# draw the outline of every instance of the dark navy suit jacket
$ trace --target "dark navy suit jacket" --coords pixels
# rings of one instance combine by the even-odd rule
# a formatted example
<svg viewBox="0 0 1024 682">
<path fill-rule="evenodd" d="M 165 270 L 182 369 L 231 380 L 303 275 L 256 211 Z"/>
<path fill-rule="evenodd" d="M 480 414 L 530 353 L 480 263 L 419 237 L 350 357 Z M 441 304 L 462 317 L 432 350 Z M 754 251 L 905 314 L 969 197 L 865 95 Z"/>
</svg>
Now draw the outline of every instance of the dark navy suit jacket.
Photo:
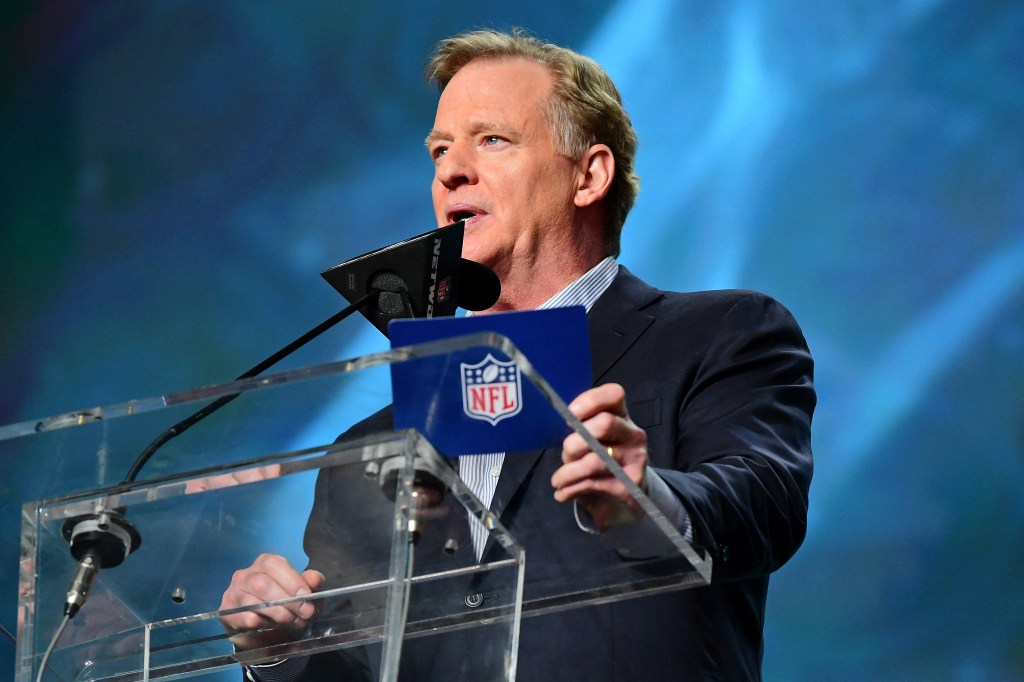
<svg viewBox="0 0 1024 682">
<path fill-rule="evenodd" d="M 672 293 L 655 290 L 621 267 L 618 276 L 588 314 L 594 385 L 617 381 L 625 387 L 630 418 L 647 432 L 650 464 L 678 495 L 693 524 L 694 545 L 709 553 L 714 565 L 711 585 L 528 618 L 521 622 L 518 680 L 609 682 L 675 680 L 760 680 L 768 577 L 794 554 L 804 538 L 812 467 L 810 429 L 815 400 L 812 361 L 800 329 L 788 311 L 769 297 L 750 291 Z M 507 454 L 491 507 L 526 549 L 527 583 L 553 571 L 622 560 L 615 552 L 594 553 L 594 541 L 579 529 L 570 505 L 555 503 L 549 478 L 561 463 L 559 450 Z M 408 641 L 403 648 L 403 679 L 425 681 L 452 679 L 454 660 L 472 670 L 475 637 L 487 637 L 485 628 Z M 305 542 L 311 565 L 329 575 L 338 555 L 331 548 L 330 519 L 340 506 L 327 471 L 322 473 Z M 337 653 L 313 657 L 308 679 L 345 679 Z M 366 431 L 387 427 L 387 413 L 367 421 Z M 454 593 L 451 601 L 456 608 L 466 595 Z M 472 550 L 466 541 L 459 552 Z M 489 679 L 482 668 L 478 679 Z"/>
</svg>

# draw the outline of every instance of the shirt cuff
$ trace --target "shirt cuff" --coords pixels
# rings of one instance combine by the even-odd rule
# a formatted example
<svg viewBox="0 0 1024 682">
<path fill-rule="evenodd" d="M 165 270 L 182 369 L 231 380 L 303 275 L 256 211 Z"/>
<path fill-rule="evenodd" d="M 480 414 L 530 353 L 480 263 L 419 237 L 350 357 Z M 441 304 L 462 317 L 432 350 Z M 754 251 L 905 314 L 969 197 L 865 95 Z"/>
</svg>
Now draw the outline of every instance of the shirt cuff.
<svg viewBox="0 0 1024 682">
<path fill-rule="evenodd" d="M 679 531 L 688 544 L 693 544 L 693 530 L 689 516 L 679 498 L 672 489 L 656 471 L 655 469 L 648 467 L 645 478 L 647 485 L 646 493 L 652 502 L 675 529 Z"/>
<path fill-rule="evenodd" d="M 628 523 L 610 527 L 602 533 L 598 530 L 589 512 L 576 502 L 574 509 L 577 525 L 585 532 L 601 536 L 602 543 L 626 557 L 650 556 L 651 548 L 664 546 L 663 534 L 652 522 Z M 692 524 L 689 517 L 679 498 L 654 468 L 648 467 L 645 474 L 645 491 L 652 503 L 665 517 L 672 527 L 679 531 L 687 543 L 692 544 L 693 540 Z"/>
<path fill-rule="evenodd" d="M 306 655 L 293 658 L 287 658 L 273 663 L 247 666 L 244 667 L 246 679 L 250 682 L 292 682 L 299 679 L 307 667 L 309 659 Z"/>
</svg>

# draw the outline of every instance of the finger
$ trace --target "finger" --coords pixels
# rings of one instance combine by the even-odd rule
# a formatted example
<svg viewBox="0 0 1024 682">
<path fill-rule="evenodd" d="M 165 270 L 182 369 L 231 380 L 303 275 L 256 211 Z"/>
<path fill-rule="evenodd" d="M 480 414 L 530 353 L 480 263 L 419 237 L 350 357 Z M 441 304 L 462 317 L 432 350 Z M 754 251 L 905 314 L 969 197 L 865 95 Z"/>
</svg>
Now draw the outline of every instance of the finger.
<svg viewBox="0 0 1024 682">
<path fill-rule="evenodd" d="M 287 594 L 281 598 L 292 596 L 299 596 L 311 594 L 315 587 L 307 581 L 306 574 L 312 574 L 323 576 L 317 571 L 307 571 L 300 574 L 285 557 L 275 554 L 261 554 L 253 564 L 253 568 L 266 575 Z"/>
<path fill-rule="evenodd" d="M 617 417 L 603 413 L 584 424 L 592 436 L 601 443 L 605 450 L 613 447 L 616 456 L 612 457 L 621 463 L 634 458 L 639 450 L 646 448 L 647 439 L 646 432 L 629 422 Z M 562 446 L 562 460 L 567 463 L 583 457 L 592 451 L 589 443 L 579 433 L 572 433 L 564 439 Z"/>
<path fill-rule="evenodd" d="M 561 490 L 569 486 L 575 485 L 581 481 L 592 478 L 604 478 L 612 476 L 605 465 L 604 461 L 593 452 L 589 452 L 585 456 L 567 463 L 557 469 L 552 476 L 551 483 L 556 490 Z"/>
<path fill-rule="evenodd" d="M 580 498 L 606 496 L 624 502 L 631 501 L 632 497 L 622 483 L 613 477 L 587 477 L 555 491 L 555 499 L 559 502 L 565 502 Z"/>
<path fill-rule="evenodd" d="M 617 444 L 628 440 L 633 436 L 622 418 L 607 412 L 603 412 L 583 422 L 585 429 L 597 440 L 603 443 Z M 590 445 L 586 442 L 581 434 L 574 432 L 568 435 L 563 442 L 563 459 L 576 459 L 591 451 Z"/>
<path fill-rule="evenodd" d="M 311 594 L 314 589 L 302 574 L 298 573 L 284 558 L 277 555 L 264 554 L 259 557 L 250 568 L 237 571 L 232 579 L 232 583 L 224 597 L 229 607 L 251 606 L 264 602 L 276 601 Z M 315 609 L 307 602 L 292 602 L 283 605 L 263 608 L 254 612 L 276 623 L 286 623 L 311 616 Z"/>
<path fill-rule="evenodd" d="M 265 480 L 267 477 L 260 466 L 259 468 L 247 469 L 235 472 L 230 476 L 233 482 L 229 485 L 235 485 L 248 483 Z"/>
<path fill-rule="evenodd" d="M 326 582 L 326 577 L 319 571 L 312 569 L 306 569 L 301 575 L 313 593 L 318 592 L 323 587 Z M 303 602 L 303 606 L 307 606 L 310 608 L 300 608 L 299 614 L 306 619 L 313 617 L 319 610 L 321 605 L 319 600 L 313 600 L 308 602 Z"/>
<path fill-rule="evenodd" d="M 220 475 L 212 477 L 205 477 L 198 479 L 191 480 L 186 483 L 186 494 L 196 493 L 236 485 L 236 482 L 232 479 L 230 475 Z"/>
<path fill-rule="evenodd" d="M 326 581 L 326 577 L 320 571 L 313 569 L 307 569 L 300 574 L 304 580 L 313 592 L 319 591 L 324 585 Z"/>
<path fill-rule="evenodd" d="M 281 472 L 281 468 L 279 464 L 275 464 L 239 471 L 234 474 L 235 479 L 243 483 L 272 479 L 279 477 Z"/>
<path fill-rule="evenodd" d="M 222 474 L 217 476 L 207 477 L 191 481 L 186 484 L 186 493 L 200 492 L 235 486 L 239 483 L 236 479 L 233 474 Z"/>
<path fill-rule="evenodd" d="M 207 490 L 207 482 L 205 478 L 203 479 L 196 479 L 186 482 L 185 494 L 193 494 L 203 492 Z"/>
<path fill-rule="evenodd" d="M 621 385 L 613 383 L 608 383 L 585 391 L 575 398 L 568 407 L 575 416 L 583 422 L 601 412 L 609 412 L 622 417 L 627 417 L 625 401 L 625 391 Z"/>
<path fill-rule="evenodd" d="M 552 484 L 555 489 L 555 499 L 561 502 L 578 497 L 585 493 L 610 493 L 621 500 L 632 500 L 632 495 L 625 485 L 606 468 L 603 462 L 594 455 L 569 465 L 565 465 L 552 476 Z M 642 488 L 645 474 L 645 467 L 640 461 L 623 467 L 623 471 L 634 484 Z"/>
<path fill-rule="evenodd" d="M 552 476 L 551 482 L 556 491 L 560 491 L 576 485 L 587 479 L 594 479 L 598 481 L 614 480 L 614 476 L 606 465 L 605 461 L 595 453 L 589 452 L 584 456 L 574 460 L 568 461 L 556 470 Z M 616 446 L 615 457 L 625 474 L 638 486 L 642 485 L 646 464 L 646 450 L 642 447 Z M 564 501 L 560 496 L 556 496 L 560 501 Z"/>
<path fill-rule="evenodd" d="M 301 627 L 301 617 L 281 606 L 258 608 L 253 608 L 267 600 L 247 592 L 229 589 L 225 594 L 221 606 L 221 610 L 241 608 L 248 609 L 221 617 L 221 621 L 229 630 L 237 632 L 261 629 L 280 625 Z"/>
</svg>

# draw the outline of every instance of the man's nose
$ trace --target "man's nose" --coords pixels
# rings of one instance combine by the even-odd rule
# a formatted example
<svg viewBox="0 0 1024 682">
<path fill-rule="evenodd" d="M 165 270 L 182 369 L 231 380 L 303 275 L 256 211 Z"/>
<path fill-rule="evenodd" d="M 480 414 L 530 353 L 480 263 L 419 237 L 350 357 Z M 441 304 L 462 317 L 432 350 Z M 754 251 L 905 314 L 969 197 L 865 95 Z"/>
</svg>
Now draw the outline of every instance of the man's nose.
<svg viewBox="0 0 1024 682">
<path fill-rule="evenodd" d="M 449 190 L 463 184 L 474 184 L 477 180 L 475 168 L 470 154 L 462 145 L 452 144 L 448 148 L 445 154 L 440 157 L 436 163 L 435 172 L 437 180 Z"/>
</svg>

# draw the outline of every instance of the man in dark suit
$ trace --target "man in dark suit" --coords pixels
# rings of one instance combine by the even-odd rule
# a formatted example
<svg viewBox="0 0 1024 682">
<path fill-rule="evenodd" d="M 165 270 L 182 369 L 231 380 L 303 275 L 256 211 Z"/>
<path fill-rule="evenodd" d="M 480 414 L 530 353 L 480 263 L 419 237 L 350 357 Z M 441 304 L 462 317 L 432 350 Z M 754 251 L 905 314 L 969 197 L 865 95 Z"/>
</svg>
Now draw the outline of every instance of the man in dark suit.
<svg viewBox="0 0 1024 682">
<path fill-rule="evenodd" d="M 783 306 L 756 292 L 667 293 L 651 288 L 616 263 L 621 227 L 639 189 L 633 166 L 637 140 L 614 85 L 596 62 L 518 33 L 479 31 L 441 41 L 428 70 L 442 92 L 427 146 L 436 168 L 432 191 L 438 225 L 466 219 L 464 256 L 493 268 L 503 285 L 493 312 L 579 303 L 587 306 L 595 386 L 572 401 L 570 408 L 682 534 L 711 555 L 715 572 L 710 586 L 523 619 L 519 651 L 519 680 L 759 679 L 767 577 L 794 553 L 804 537 L 811 471 L 810 424 L 815 401 L 810 355 L 798 326 Z M 606 531 L 639 512 L 629 493 L 579 435 L 572 434 L 558 451 L 499 455 L 497 484 L 476 492 L 528 550 L 527 582 L 568 563 L 595 565 L 622 560 L 615 552 L 595 552 L 592 533 Z M 225 608 L 313 592 L 324 586 L 323 506 L 330 497 L 329 475 L 321 481 L 306 540 L 312 568 L 300 573 L 279 557 L 265 555 L 236 575 L 224 597 Z M 446 647 L 472 648 L 473 634 L 457 633 L 443 641 L 407 642 L 402 661 L 415 663 L 413 680 L 446 680 Z M 237 614 L 224 622 L 245 646 L 245 634 L 261 626 L 286 624 L 301 630 L 313 614 L 312 604 Z M 309 679 L 344 679 L 339 666 L 361 667 L 345 656 L 324 656 L 246 673 L 257 679 L 281 679 L 289 666 Z"/>
</svg>

